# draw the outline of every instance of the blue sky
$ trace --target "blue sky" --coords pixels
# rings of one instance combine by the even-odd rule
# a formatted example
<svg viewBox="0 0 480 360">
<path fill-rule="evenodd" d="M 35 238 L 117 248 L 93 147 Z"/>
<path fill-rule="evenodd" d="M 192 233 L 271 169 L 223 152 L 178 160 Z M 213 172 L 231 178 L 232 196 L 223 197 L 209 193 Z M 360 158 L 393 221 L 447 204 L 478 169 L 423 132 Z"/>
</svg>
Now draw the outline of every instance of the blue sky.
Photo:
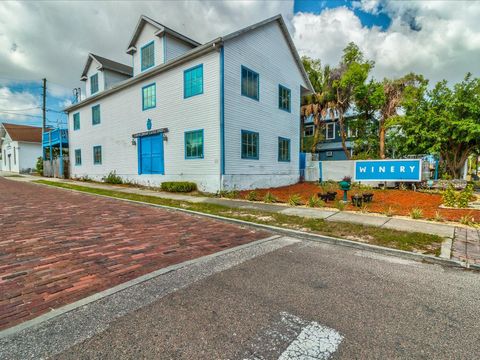
<svg viewBox="0 0 480 360">
<path fill-rule="evenodd" d="M 0 118 L 6 122 L 38 126 L 42 126 L 42 95 L 43 91 L 42 86 L 42 81 L 13 81 L 9 80 L 5 85 L 8 89 L 10 97 L 18 100 L 10 106 L 4 102 L 0 108 Z M 67 117 L 62 111 L 66 101 L 71 98 L 62 91 L 58 92 L 59 85 L 49 84 L 47 80 L 47 97 L 46 105 L 47 111 L 46 115 L 47 119 L 47 125 L 56 127 L 58 125 L 66 126 Z"/>
<path fill-rule="evenodd" d="M 294 13 L 303 12 L 318 14 L 327 9 L 332 9 L 338 7 L 346 7 L 353 11 L 357 17 L 361 20 L 362 25 L 368 27 L 377 26 L 385 30 L 389 27 L 391 20 L 387 14 L 380 12 L 377 14 L 371 14 L 354 7 L 352 1 L 340 0 L 327 0 L 323 1 L 305 0 L 294 0 Z"/>
</svg>

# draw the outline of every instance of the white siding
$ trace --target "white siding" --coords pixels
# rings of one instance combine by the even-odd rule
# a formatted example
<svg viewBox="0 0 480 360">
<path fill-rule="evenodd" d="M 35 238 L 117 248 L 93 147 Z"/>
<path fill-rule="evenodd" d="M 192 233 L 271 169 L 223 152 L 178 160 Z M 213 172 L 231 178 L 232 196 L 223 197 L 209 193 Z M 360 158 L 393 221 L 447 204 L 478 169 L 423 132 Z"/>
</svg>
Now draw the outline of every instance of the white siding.
<svg viewBox="0 0 480 360">
<path fill-rule="evenodd" d="M 2 162 L 1 166 L 2 170 L 19 173 L 28 171 L 30 169 L 35 169 L 37 158 L 42 155 L 41 143 L 33 143 L 12 141 L 7 133 L 5 141 L 2 144 L 1 150 L 2 156 Z"/>
<path fill-rule="evenodd" d="M 300 105 L 300 88 L 304 81 L 278 23 L 274 22 L 227 41 L 224 46 L 225 116 L 225 166 L 224 187 L 229 188 L 235 187 L 239 189 L 285 185 L 297 182 L 299 178 L 299 149 L 300 127 L 299 113 Z M 259 102 L 241 95 L 241 65 L 259 73 Z M 241 129 L 259 132 L 259 160 L 247 160 L 241 158 Z M 291 113 L 278 109 L 278 91 L 279 83 L 291 89 Z M 291 150 L 291 162 L 278 162 L 278 137 L 290 138 Z"/>
<path fill-rule="evenodd" d="M 20 172 L 26 172 L 30 170 L 35 170 L 38 157 L 42 156 L 42 146 L 40 143 L 18 142 L 19 150 L 19 162 Z"/>
<path fill-rule="evenodd" d="M 113 71 L 107 70 L 103 71 L 105 83 L 105 90 L 106 90 L 110 88 L 115 84 L 119 82 L 123 81 L 131 77 Z"/>
<path fill-rule="evenodd" d="M 98 70 L 99 64 L 94 60 L 92 60 L 92 61 L 87 72 L 87 79 L 85 82 L 85 91 L 86 97 L 90 97 L 92 94 L 91 95 L 90 77 L 97 73 L 98 73 L 98 90 L 95 94 L 105 90 L 105 82 L 104 75 L 103 71 Z"/>
<path fill-rule="evenodd" d="M 196 182 L 203 191 L 217 191 L 220 183 L 219 86 L 219 53 L 213 51 L 203 56 L 193 60 L 108 96 L 95 103 L 86 105 L 79 110 L 72 111 L 69 115 L 69 135 L 71 158 L 71 177 L 88 176 L 92 178 L 100 179 L 111 171 L 116 170 L 117 174 L 132 181 L 147 185 L 159 185 L 162 181 L 175 180 L 190 180 Z M 152 129 L 168 128 L 167 139 L 164 143 L 165 175 L 138 175 L 137 145 L 132 145 L 132 134 L 146 131 L 147 118 L 152 120 Z M 204 90 L 203 94 L 183 99 L 183 70 L 203 63 L 204 75 Z M 186 160 L 184 152 L 184 131 L 204 128 L 204 159 Z M 142 86 L 156 82 L 156 108 L 142 111 L 142 101 L 141 92 Z M 91 126 L 91 107 L 98 103 L 101 107 L 101 125 Z M 93 149 L 95 145 L 102 145 L 102 165 L 93 165 Z M 81 130 L 73 131 L 73 114 L 80 111 Z M 74 154 L 75 149 L 82 149 L 82 166 L 75 166 Z"/>
<path fill-rule="evenodd" d="M 163 50 L 163 38 L 154 35 L 158 30 L 157 28 L 146 22 L 137 40 L 135 45 L 137 50 L 133 55 L 133 72 L 134 76 L 135 76 L 141 73 L 141 48 L 152 41 L 154 41 L 154 66 L 164 63 Z"/>
<path fill-rule="evenodd" d="M 193 46 L 185 42 L 178 39 L 167 34 L 166 33 L 164 40 L 166 57 L 166 61 L 168 61 L 177 57 L 189 51 L 193 48 Z"/>
</svg>

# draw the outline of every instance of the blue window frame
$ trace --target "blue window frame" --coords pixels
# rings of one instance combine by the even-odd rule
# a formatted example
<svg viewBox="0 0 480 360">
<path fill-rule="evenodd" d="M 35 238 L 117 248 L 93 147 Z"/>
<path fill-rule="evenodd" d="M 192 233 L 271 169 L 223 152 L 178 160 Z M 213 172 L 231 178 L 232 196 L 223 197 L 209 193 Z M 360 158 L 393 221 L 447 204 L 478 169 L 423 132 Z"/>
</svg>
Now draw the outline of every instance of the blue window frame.
<svg viewBox="0 0 480 360">
<path fill-rule="evenodd" d="M 90 86 L 91 94 L 95 94 L 99 90 L 98 77 L 98 72 L 90 77 Z"/>
<path fill-rule="evenodd" d="M 80 113 L 76 113 L 74 114 L 73 115 L 73 129 L 75 130 L 79 130 L 80 128 Z"/>
<path fill-rule="evenodd" d="M 97 165 L 102 163 L 102 147 L 100 146 L 94 146 L 93 149 L 93 161 L 94 165 Z"/>
<path fill-rule="evenodd" d="M 146 110 L 157 107 L 156 106 L 156 85 L 155 83 L 148 85 L 147 85 L 142 88 L 142 110 Z"/>
<path fill-rule="evenodd" d="M 278 102 L 279 109 L 291 112 L 291 90 L 281 85 L 279 85 L 279 89 Z"/>
<path fill-rule="evenodd" d="M 163 133 L 150 136 L 146 136 L 138 138 L 138 174 L 164 174 L 164 161 L 163 138 Z"/>
<path fill-rule="evenodd" d="M 278 140 L 278 161 L 283 162 L 290 162 L 290 139 L 279 137 Z"/>
<path fill-rule="evenodd" d="M 151 42 L 141 47 L 140 55 L 141 59 L 141 71 L 147 70 L 153 66 L 154 66 L 154 41 L 151 41 Z"/>
<path fill-rule="evenodd" d="M 259 133 L 245 130 L 241 130 L 241 159 L 250 159 L 259 160 Z"/>
<path fill-rule="evenodd" d="M 77 166 L 81 165 L 81 149 L 76 149 L 75 152 L 75 165 Z"/>
<path fill-rule="evenodd" d="M 184 71 L 184 99 L 192 96 L 198 95 L 203 93 L 203 63 L 192 68 L 188 69 Z"/>
<path fill-rule="evenodd" d="M 92 125 L 95 125 L 100 124 L 101 120 L 100 115 L 100 105 L 96 105 L 92 107 Z"/>
<path fill-rule="evenodd" d="M 189 131 L 185 132 L 185 159 L 200 159 L 204 157 L 204 133 L 203 129 L 199 130 Z"/>
<path fill-rule="evenodd" d="M 241 69 L 241 95 L 245 96 L 255 100 L 259 100 L 259 74 L 254 71 L 242 66 Z"/>
</svg>

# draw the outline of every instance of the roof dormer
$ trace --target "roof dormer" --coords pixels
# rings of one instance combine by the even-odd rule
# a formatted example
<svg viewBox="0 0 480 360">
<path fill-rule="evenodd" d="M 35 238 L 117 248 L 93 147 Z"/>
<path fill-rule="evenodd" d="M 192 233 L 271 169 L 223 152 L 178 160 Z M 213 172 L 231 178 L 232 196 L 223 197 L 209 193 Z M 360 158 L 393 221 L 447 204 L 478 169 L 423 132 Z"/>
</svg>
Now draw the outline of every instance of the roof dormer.
<svg viewBox="0 0 480 360">
<path fill-rule="evenodd" d="M 132 67 L 120 63 L 94 54 L 90 53 L 81 76 L 80 80 L 85 82 L 86 97 L 89 97 L 112 87 L 115 83 L 131 78 L 133 74 Z"/>
<path fill-rule="evenodd" d="M 127 48 L 127 53 L 133 56 L 133 72 L 134 76 L 146 71 L 151 68 L 164 63 L 200 45 L 201 44 L 143 15 L 142 14 L 138 22 L 132 37 Z"/>
</svg>

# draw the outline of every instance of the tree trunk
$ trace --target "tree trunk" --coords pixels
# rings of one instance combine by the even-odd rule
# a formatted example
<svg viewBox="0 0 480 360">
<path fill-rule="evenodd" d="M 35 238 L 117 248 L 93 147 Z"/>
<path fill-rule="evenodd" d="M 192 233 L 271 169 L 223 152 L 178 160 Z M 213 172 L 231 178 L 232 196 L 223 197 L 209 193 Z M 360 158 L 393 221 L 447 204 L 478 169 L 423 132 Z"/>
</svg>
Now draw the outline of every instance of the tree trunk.
<svg viewBox="0 0 480 360">
<path fill-rule="evenodd" d="M 385 159 L 385 135 L 386 131 L 385 127 L 385 123 L 382 119 L 379 124 L 379 155 L 381 159 Z"/>
<path fill-rule="evenodd" d="M 341 142 L 343 150 L 346 156 L 347 160 L 350 160 L 351 158 L 351 154 L 346 145 L 346 135 L 344 118 L 343 111 L 339 111 L 339 122 L 338 120 L 340 130 Z"/>
</svg>

